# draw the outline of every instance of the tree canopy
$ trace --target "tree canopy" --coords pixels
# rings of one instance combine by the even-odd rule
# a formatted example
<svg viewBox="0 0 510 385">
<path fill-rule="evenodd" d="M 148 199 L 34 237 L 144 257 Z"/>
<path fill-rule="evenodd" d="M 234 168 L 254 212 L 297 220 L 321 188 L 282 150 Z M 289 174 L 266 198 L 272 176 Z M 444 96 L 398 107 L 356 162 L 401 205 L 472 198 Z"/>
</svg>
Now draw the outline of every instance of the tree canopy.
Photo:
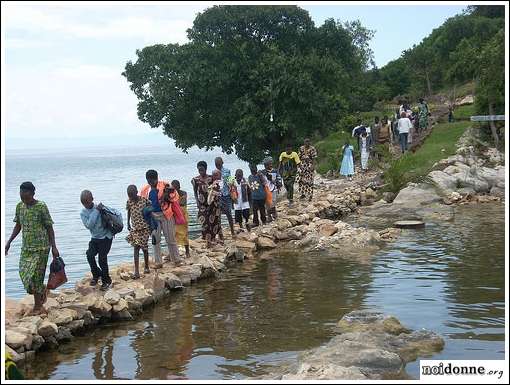
<svg viewBox="0 0 510 385">
<path fill-rule="evenodd" d="M 138 117 L 152 127 L 162 127 L 165 134 L 174 139 L 179 148 L 186 150 L 195 145 L 206 150 L 217 146 L 227 153 L 234 151 L 242 160 L 258 162 L 267 154 L 276 154 L 288 142 L 294 144 L 308 136 L 327 133 L 342 116 L 351 111 L 359 109 L 360 84 L 365 70 L 371 66 L 374 57 L 367 43 L 374 34 L 357 22 L 343 23 L 330 19 L 316 28 L 307 11 L 295 6 L 251 6 L 213 6 L 198 15 L 188 33 L 189 43 L 182 45 L 173 44 L 149 46 L 137 51 L 137 60 L 126 64 L 124 75 L 138 99 Z"/>
</svg>

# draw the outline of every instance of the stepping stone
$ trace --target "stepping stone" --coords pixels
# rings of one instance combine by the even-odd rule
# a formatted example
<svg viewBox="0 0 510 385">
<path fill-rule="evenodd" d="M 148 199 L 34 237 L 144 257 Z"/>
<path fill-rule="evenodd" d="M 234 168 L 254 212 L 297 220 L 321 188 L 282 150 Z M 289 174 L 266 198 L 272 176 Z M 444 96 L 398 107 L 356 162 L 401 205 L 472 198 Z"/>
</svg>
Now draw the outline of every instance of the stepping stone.
<svg viewBox="0 0 510 385">
<path fill-rule="evenodd" d="M 421 221 L 415 220 L 405 220 L 401 221 L 398 221 L 394 223 L 394 227 L 399 228 L 421 228 L 425 227 L 425 223 Z"/>
</svg>

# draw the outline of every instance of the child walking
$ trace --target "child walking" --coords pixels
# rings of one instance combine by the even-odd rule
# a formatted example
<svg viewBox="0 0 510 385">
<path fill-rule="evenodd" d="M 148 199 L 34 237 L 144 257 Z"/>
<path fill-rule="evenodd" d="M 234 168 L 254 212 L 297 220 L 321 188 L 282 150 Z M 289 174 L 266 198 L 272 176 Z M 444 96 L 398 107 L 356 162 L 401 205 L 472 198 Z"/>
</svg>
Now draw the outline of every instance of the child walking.
<svg viewBox="0 0 510 385">
<path fill-rule="evenodd" d="M 266 201 L 266 193 L 264 187 L 267 181 L 263 174 L 257 170 L 257 166 L 251 163 L 250 167 L 251 175 L 249 176 L 248 181 L 251 191 L 252 204 L 253 218 L 253 227 L 256 227 L 260 225 L 260 222 L 265 225 L 267 220 L 266 215 L 265 205 Z M 260 213 L 260 221 L 259 220 L 259 211 Z"/>
<path fill-rule="evenodd" d="M 249 232 L 251 228 L 249 223 L 250 211 L 250 204 L 251 192 L 250 188 L 248 184 L 243 176 L 243 172 L 241 169 L 237 169 L 235 175 L 236 181 L 235 183 L 237 191 L 237 201 L 234 202 L 235 217 L 235 221 L 239 224 L 239 228 L 242 229 L 243 227 L 243 217 L 246 223 L 246 228 Z"/>
<path fill-rule="evenodd" d="M 342 152 L 343 156 L 340 170 L 340 174 L 345 176 L 349 178 L 350 181 L 352 181 L 352 177 L 354 174 L 354 168 L 353 153 L 354 149 L 352 145 L 350 145 L 349 141 L 346 141 L 342 149 Z"/>
<path fill-rule="evenodd" d="M 172 187 L 176 190 L 179 196 L 179 204 L 186 220 L 185 224 L 176 225 L 176 240 L 177 244 L 185 247 L 186 257 L 189 258 L 190 256 L 189 240 L 188 233 L 188 225 L 189 219 L 187 207 L 187 192 L 182 190 L 181 189 L 180 182 L 177 180 L 173 180 L 171 183 Z"/>
<path fill-rule="evenodd" d="M 148 223 L 144 219 L 143 210 L 147 207 L 151 206 L 150 200 L 144 197 L 138 196 L 137 186 L 133 185 L 129 185 L 127 189 L 128 200 L 126 204 L 127 215 L 128 213 L 127 219 L 129 234 L 126 239 L 134 248 L 134 274 L 132 275 L 132 279 L 136 279 L 140 278 L 139 269 L 139 257 L 140 249 L 142 249 L 144 256 L 144 273 L 146 274 L 150 273 L 149 265 L 148 240 L 151 233 L 151 230 Z"/>
</svg>

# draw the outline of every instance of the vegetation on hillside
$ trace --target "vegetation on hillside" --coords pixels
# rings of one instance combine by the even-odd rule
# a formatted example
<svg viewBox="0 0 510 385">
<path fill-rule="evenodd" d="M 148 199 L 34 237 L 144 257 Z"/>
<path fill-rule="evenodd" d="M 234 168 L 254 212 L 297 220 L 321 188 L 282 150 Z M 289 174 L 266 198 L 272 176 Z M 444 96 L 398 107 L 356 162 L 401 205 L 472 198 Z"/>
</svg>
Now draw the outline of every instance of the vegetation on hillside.
<svg viewBox="0 0 510 385">
<path fill-rule="evenodd" d="M 383 176 L 386 185 L 384 190 L 396 193 L 410 182 L 420 182 L 432 170 L 432 166 L 438 161 L 456 153 L 456 144 L 460 137 L 471 124 L 468 120 L 454 123 L 441 123 L 436 125 L 421 147 L 415 152 L 408 152 L 399 158 L 391 161 Z"/>
</svg>

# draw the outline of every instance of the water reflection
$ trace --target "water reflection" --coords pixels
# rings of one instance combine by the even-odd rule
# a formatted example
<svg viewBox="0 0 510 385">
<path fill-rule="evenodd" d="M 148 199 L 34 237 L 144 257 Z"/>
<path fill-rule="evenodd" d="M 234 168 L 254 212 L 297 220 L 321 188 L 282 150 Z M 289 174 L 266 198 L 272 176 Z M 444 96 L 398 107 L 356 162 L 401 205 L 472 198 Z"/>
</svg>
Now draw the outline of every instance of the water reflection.
<svg viewBox="0 0 510 385">
<path fill-rule="evenodd" d="M 439 332 L 447 338 L 445 350 L 433 358 L 466 359 L 502 359 L 504 355 L 504 249 L 501 235 L 504 221 L 500 204 L 478 210 L 459 210 L 453 224 L 431 224 L 421 231 L 404 232 L 398 242 L 372 256 L 345 248 L 327 253 L 300 253 L 291 250 L 266 255 L 260 259 L 247 261 L 217 281 L 198 284 L 160 303 L 138 321 L 104 327 L 63 346 L 60 351 L 41 354 L 41 359 L 30 368 L 29 376 L 46 379 L 130 378 L 141 379 L 238 379 L 264 374 L 270 366 L 295 357 L 300 351 L 318 346 L 332 337 L 336 321 L 348 311 L 364 308 L 395 314 L 402 322 L 413 329 L 426 328 Z M 408 365 L 408 373 L 418 376 L 418 362 Z"/>
</svg>

